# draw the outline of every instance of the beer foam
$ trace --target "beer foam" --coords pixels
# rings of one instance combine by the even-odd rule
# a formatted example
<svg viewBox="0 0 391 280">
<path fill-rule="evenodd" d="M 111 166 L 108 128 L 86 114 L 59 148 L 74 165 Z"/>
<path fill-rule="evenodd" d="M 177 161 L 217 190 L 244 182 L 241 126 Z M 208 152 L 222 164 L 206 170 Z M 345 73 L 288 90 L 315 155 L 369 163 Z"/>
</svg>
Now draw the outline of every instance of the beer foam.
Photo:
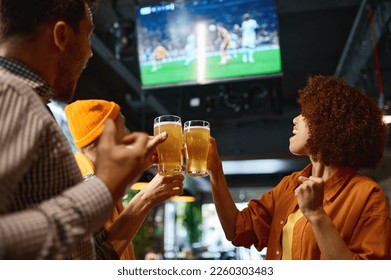
<svg viewBox="0 0 391 280">
<path fill-rule="evenodd" d="M 199 129 L 203 129 L 210 130 L 210 127 L 202 126 L 190 126 L 183 128 L 186 130 L 195 129 L 193 128 Z"/>
<path fill-rule="evenodd" d="M 154 128 L 159 126 L 166 125 L 172 125 L 181 126 L 181 123 L 180 122 L 176 122 L 173 121 L 169 122 L 164 122 L 156 123 L 154 124 Z"/>
</svg>

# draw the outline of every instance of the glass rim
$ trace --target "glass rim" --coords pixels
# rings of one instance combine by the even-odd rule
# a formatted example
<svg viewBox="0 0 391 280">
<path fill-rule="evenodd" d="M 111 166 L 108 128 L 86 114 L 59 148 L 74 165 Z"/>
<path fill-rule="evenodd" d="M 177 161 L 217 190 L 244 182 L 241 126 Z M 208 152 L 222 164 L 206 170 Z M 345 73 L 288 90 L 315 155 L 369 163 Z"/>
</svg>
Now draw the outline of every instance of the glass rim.
<svg viewBox="0 0 391 280">
<path fill-rule="evenodd" d="M 191 123 L 201 123 L 204 125 L 194 125 L 197 126 L 201 126 L 210 127 L 210 123 L 208 121 L 204 120 L 189 120 L 184 123 L 184 127 L 192 126 L 191 125 Z"/>
<path fill-rule="evenodd" d="M 162 122 L 160 120 L 160 119 L 165 118 L 172 118 L 172 120 L 165 120 L 163 121 L 179 122 L 181 123 L 182 122 L 180 117 L 176 115 L 172 115 L 168 114 L 166 115 L 161 115 L 157 117 L 154 118 L 154 123 Z"/>
</svg>

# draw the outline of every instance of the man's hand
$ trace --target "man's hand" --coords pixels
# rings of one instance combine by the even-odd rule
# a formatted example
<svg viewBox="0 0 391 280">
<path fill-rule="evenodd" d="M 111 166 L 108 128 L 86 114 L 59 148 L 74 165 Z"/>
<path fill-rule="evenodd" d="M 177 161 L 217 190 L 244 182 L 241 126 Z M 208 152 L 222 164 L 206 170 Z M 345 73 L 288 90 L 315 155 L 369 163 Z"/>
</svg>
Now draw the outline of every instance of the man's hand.
<svg viewBox="0 0 391 280">
<path fill-rule="evenodd" d="M 143 169 L 146 170 L 153 164 L 158 163 L 158 156 L 156 150 L 156 146 L 161 143 L 165 141 L 168 137 L 168 136 L 167 132 L 163 132 L 155 136 L 149 136 L 149 140 L 147 146 L 147 155 L 143 165 Z"/>
<path fill-rule="evenodd" d="M 103 180 L 105 182 L 113 196 L 114 202 L 121 198 L 125 191 L 127 186 L 138 179 L 143 171 L 143 165 L 150 151 L 158 143 L 154 143 L 148 147 L 149 139 L 147 134 L 140 132 L 134 132 L 130 135 L 125 137 L 121 143 L 117 143 L 115 139 L 116 128 L 114 122 L 110 119 L 106 121 L 104 129 L 100 137 L 97 149 L 97 153 L 95 171 L 96 176 Z"/>
</svg>

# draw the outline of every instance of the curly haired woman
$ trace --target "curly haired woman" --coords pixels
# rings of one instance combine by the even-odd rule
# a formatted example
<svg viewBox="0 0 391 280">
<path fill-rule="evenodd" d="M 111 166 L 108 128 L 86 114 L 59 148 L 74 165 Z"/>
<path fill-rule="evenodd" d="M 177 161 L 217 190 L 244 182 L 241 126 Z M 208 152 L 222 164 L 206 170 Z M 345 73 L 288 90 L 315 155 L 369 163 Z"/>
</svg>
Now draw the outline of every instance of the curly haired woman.
<svg viewBox="0 0 391 280">
<path fill-rule="evenodd" d="M 302 114 L 293 119 L 293 135 L 290 139 L 289 150 L 296 155 L 309 157 L 311 163 L 302 170 L 285 177 L 278 185 L 259 198 L 251 200 L 242 212 L 237 209 L 230 195 L 214 139 L 212 137 L 208 163 L 213 196 L 219 218 L 228 240 L 232 241 L 235 246 L 243 246 L 249 248 L 252 244 L 259 250 L 267 247 L 266 259 L 391 259 L 391 222 L 386 198 L 380 186 L 373 180 L 356 172 L 360 169 L 375 168 L 383 155 L 387 132 L 387 127 L 383 121 L 381 112 L 373 101 L 361 91 L 334 77 L 322 76 L 314 76 L 309 78 L 306 86 L 300 90 L 298 100 Z"/>
</svg>

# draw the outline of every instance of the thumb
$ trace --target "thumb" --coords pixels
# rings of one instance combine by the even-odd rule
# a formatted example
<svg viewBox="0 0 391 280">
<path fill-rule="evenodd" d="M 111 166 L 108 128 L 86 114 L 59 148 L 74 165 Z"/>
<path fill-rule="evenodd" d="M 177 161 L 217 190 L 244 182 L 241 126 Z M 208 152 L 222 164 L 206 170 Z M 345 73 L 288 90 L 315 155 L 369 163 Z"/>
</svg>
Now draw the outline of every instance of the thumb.
<svg viewBox="0 0 391 280">
<path fill-rule="evenodd" d="M 116 143 L 115 136 L 116 132 L 116 128 L 113 120 L 109 119 L 108 118 L 105 122 L 103 131 L 102 132 L 100 137 L 99 138 L 99 144 L 102 146 L 114 146 Z"/>
<path fill-rule="evenodd" d="M 310 178 L 303 176 L 299 176 L 298 178 L 299 182 L 303 183 L 304 182 L 308 180 Z"/>
<path fill-rule="evenodd" d="M 148 149 L 152 149 L 153 148 L 157 145 L 163 142 L 167 139 L 168 135 L 165 131 L 153 137 L 151 137 L 148 143 Z"/>
</svg>

